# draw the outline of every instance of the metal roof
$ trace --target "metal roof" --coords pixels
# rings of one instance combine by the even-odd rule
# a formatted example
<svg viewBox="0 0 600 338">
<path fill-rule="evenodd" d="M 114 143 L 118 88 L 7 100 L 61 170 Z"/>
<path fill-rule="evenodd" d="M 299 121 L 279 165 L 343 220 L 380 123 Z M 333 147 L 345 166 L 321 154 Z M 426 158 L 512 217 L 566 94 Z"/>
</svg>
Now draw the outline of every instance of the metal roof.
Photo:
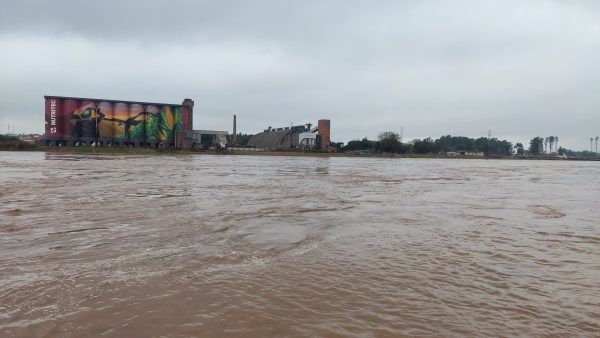
<svg viewBox="0 0 600 338">
<path fill-rule="evenodd" d="M 252 147 L 261 148 L 284 149 L 288 149 L 293 148 L 299 144 L 298 135 L 305 131 L 301 129 L 288 129 L 286 130 L 273 130 L 264 132 L 251 136 L 247 143 L 247 146 Z"/>
</svg>

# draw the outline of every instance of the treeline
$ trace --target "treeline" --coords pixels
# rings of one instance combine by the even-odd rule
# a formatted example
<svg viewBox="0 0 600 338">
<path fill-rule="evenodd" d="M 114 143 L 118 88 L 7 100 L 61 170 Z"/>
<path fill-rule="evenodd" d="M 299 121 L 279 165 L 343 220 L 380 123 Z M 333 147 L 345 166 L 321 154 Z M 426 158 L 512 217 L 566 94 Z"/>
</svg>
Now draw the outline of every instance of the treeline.
<svg viewBox="0 0 600 338">
<path fill-rule="evenodd" d="M 557 136 L 550 136 L 545 138 L 537 136 L 530 140 L 529 153 L 531 155 L 539 155 L 544 153 L 547 154 L 553 154 L 553 149 L 557 151 L 559 139 Z"/>
<path fill-rule="evenodd" d="M 398 133 L 392 132 L 383 132 L 378 136 L 378 140 L 368 140 L 367 138 L 351 141 L 340 149 L 343 151 L 367 151 L 387 153 L 405 153 L 428 154 L 453 152 L 476 153 L 482 153 L 487 155 L 504 156 L 512 155 L 513 151 L 513 147 L 512 143 L 505 140 L 500 140 L 496 138 L 472 138 L 461 136 L 443 136 L 437 139 L 428 138 L 421 140 L 417 139 L 407 143 L 401 143 Z"/>
<path fill-rule="evenodd" d="M 600 154 L 596 152 L 586 151 L 575 151 L 571 150 L 561 147 L 558 148 L 557 153 L 561 156 L 563 156 L 571 158 L 596 158 L 600 156 Z"/>
<path fill-rule="evenodd" d="M 459 155 L 511 156 L 515 154 L 520 157 L 569 157 L 586 158 L 599 157 L 598 148 L 600 137 L 590 138 L 590 151 L 573 151 L 559 146 L 559 137 L 555 136 L 542 137 L 538 136 L 531 139 L 527 148 L 520 142 L 513 145 L 510 141 L 493 138 L 480 137 L 474 138 L 448 135 L 437 138 L 416 139 L 405 143 L 401 142 L 399 134 L 391 131 L 379 133 L 377 140 L 370 140 L 366 138 L 350 141 L 346 144 L 339 142 L 332 142 L 331 146 L 341 152 L 355 152 L 411 154 L 448 154 L 453 152 Z M 237 145 L 245 145 L 252 135 L 237 133 Z M 592 151 L 595 144 L 596 152 Z"/>
<path fill-rule="evenodd" d="M 522 144 L 518 143 L 516 146 L 518 155 L 522 156 L 526 155 L 531 156 L 555 156 L 557 155 L 562 157 L 577 158 L 595 158 L 599 156 L 598 149 L 598 137 L 595 139 L 590 137 L 590 151 L 574 151 L 563 147 L 559 147 L 559 138 L 555 136 L 543 137 L 538 136 L 531 139 L 527 153 L 523 148 Z M 594 141 L 596 141 L 596 150 L 594 153 L 593 149 Z"/>
<path fill-rule="evenodd" d="M 14 136 L 4 135 L 0 134 L 0 150 L 23 150 L 36 148 L 37 146 L 33 144 L 25 142 L 20 141 L 18 137 Z"/>
</svg>

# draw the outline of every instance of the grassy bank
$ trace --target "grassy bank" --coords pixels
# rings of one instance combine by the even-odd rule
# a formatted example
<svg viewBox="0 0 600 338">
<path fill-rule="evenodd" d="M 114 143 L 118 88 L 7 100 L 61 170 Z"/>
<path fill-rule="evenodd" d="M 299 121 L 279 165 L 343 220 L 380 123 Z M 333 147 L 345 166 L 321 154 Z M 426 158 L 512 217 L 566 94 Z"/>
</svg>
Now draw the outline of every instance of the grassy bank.
<svg viewBox="0 0 600 338">
<path fill-rule="evenodd" d="M 567 160 L 590 161 L 600 161 L 600 158 L 567 158 L 545 157 L 492 157 L 488 158 L 480 157 L 458 156 L 446 156 L 442 154 L 390 154 L 360 153 L 322 153 L 316 152 L 282 151 L 259 152 L 249 151 L 235 151 L 195 150 L 162 149 L 142 148 L 118 147 L 55 147 L 39 146 L 12 139 L 7 141 L 6 138 L 0 141 L 0 151 L 40 151 L 54 153 L 81 154 L 112 154 L 116 155 L 123 154 L 158 155 L 162 154 L 175 155 L 186 155 L 201 154 L 224 155 L 257 156 L 277 156 L 300 157 L 318 157 L 322 158 L 337 157 L 378 158 L 404 158 L 427 159 L 490 159 L 533 160 Z"/>
<path fill-rule="evenodd" d="M 443 158 L 433 154 L 400 154 L 346 153 L 329 153 L 311 152 L 289 151 L 273 151 L 265 152 L 243 151 L 233 151 L 199 150 L 158 149 L 146 148 L 116 147 L 57 147 L 39 146 L 28 144 L 27 147 L 18 148 L 14 146 L 2 148 L 0 150 L 19 150 L 40 151 L 54 153 L 83 154 L 140 154 L 145 155 L 168 154 L 203 154 L 226 155 L 257 156 L 280 156 L 303 157 L 348 157 L 371 158 Z"/>
<path fill-rule="evenodd" d="M 382 153 L 354 153 L 348 152 L 330 153 L 310 152 L 288 151 L 253 152 L 243 151 L 232 151 L 227 154 L 239 155 L 260 156 L 289 156 L 312 157 L 347 157 L 370 158 L 441 158 L 433 154 L 404 154 Z"/>
<path fill-rule="evenodd" d="M 364 153 L 331 153 L 311 152 L 289 151 L 263 151 L 259 152 L 249 151 L 233 151 L 199 150 L 158 149 L 144 148 L 114 147 L 53 147 L 39 146 L 34 150 L 57 153 L 84 154 L 145 154 L 149 155 L 164 154 L 179 154 L 184 155 L 201 154 L 224 155 L 257 156 L 266 156 L 307 157 L 318 157 L 322 158 L 337 157 L 374 158 L 450 158 L 442 155 L 432 154 L 386 154 Z M 454 158 L 462 158 L 460 157 L 451 157 Z"/>
<path fill-rule="evenodd" d="M 116 155 L 123 154 L 128 154 L 155 155 L 160 154 L 196 154 L 199 152 L 185 150 L 171 149 L 136 148 L 126 147 L 52 147 L 40 146 L 35 150 L 54 153 L 83 154 L 112 154 Z"/>
</svg>

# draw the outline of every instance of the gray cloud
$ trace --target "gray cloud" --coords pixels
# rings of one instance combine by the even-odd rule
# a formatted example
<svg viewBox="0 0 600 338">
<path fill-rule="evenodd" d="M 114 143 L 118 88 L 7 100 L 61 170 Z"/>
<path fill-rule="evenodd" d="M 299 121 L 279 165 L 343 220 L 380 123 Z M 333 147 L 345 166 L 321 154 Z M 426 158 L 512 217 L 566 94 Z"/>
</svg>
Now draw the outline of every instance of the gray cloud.
<svg viewBox="0 0 600 338">
<path fill-rule="evenodd" d="M 590 137 L 600 134 L 600 64 L 600 6 L 596 1 L 524 0 L 486 1 L 212 1 L 28 1 L 4 4 L 0 17 L 0 125 L 15 124 L 22 132 L 41 132 L 43 127 L 43 94 L 179 102 L 188 95 L 197 101 L 196 128 L 230 129 L 230 115 L 238 113 L 242 131 L 255 132 L 267 127 L 309 122 L 326 116 L 333 120 L 333 138 L 344 141 L 363 136 L 375 137 L 379 131 L 404 127 L 409 138 L 455 134 L 481 137 L 491 128 L 496 137 L 525 142 L 532 136 L 558 135 L 566 146 L 585 149 Z"/>
</svg>

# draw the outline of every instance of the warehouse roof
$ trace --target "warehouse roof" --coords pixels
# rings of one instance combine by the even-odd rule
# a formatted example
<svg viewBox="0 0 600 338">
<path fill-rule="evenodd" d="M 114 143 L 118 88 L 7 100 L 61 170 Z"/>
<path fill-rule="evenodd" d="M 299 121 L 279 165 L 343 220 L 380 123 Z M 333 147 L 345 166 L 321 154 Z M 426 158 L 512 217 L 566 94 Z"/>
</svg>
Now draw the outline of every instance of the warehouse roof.
<svg viewBox="0 0 600 338">
<path fill-rule="evenodd" d="M 283 147 L 284 141 L 287 135 L 292 133 L 294 131 L 288 130 L 282 131 L 270 131 L 264 132 L 251 136 L 248 141 L 247 145 L 251 147 L 266 148 L 279 148 Z"/>
</svg>

